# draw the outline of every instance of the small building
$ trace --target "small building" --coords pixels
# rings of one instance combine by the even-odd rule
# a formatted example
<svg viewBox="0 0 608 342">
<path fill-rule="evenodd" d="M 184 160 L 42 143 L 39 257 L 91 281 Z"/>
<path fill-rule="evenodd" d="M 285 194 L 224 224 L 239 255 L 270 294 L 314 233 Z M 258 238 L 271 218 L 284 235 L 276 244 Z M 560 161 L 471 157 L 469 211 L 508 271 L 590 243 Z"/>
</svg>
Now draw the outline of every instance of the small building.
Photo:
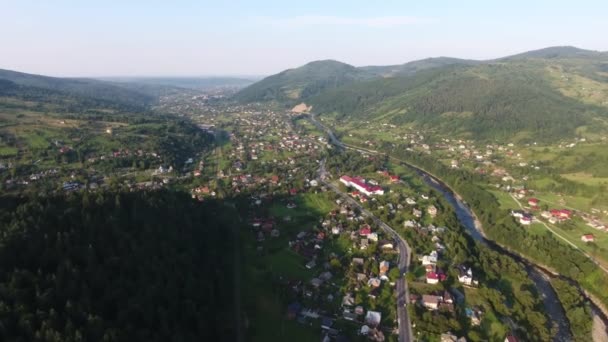
<svg viewBox="0 0 608 342">
<path fill-rule="evenodd" d="M 581 241 L 586 242 L 594 242 L 595 240 L 595 238 L 593 234 L 586 234 L 581 236 Z"/>
<path fill-rule="evenodd" d="M 382 315 L 380 312 L 369 310 L 371 311 L 368 311 L 365 317 L 365 323 L 371 326 L 376 326 L 380 323 Z"/>
<path fill-rule="evenodd" d="M 422 295 L 422 304 L 428 309 L 432 310 L 436 310 L 438 309 L 441 298 L 439 296 L 431 295 Z"/>
<path fill-rule="evenodd" d="M 427 208 L 427 211 L 431 217 L 435 217 L 437 214 L 437 208 L 433 205 L 432 205 Z"/>
</svg>

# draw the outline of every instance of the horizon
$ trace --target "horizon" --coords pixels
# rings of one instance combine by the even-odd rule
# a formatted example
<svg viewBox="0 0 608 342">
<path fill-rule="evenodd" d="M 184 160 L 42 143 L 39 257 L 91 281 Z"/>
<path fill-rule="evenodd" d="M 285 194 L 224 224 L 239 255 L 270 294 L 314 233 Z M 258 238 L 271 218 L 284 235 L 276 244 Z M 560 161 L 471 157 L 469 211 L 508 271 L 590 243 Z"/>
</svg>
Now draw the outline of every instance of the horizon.
<svg viewBox="0 0 608 342">
<path fill-rule="evenodd" d="M 60 78 L 71 78 L 94 79 L 106 81 L 119 81 L 117 80 L 126 81 L 129 79 L 156 79 L 154 78 L 167 79 L 173 78 L 180 79 L 185 79 L 189 78 L 196 79 L 206 79 L 221 78 L 242 79 L 252 81 L 258 80 L 286 70 L 295 69 L 313 62 L 324 61 L 334 61 L 347 64 L 358 68 L 383 66 L 400 65 L 429 59 L 448 58 L 485 62 L 508 57 L 523 53 L 541 50 L 549 48 L 574 48 L 591 52 L 608 53 L 608 51 L 588 49 L 572 45 L 556 45 L 554 46 L 548 46 L 530 50 L 515 52 L 507 55 L 494 57 L 485 59 L 477 59 L 460 56 L 452 56 L 444 55 L 424 57 L 419 59 L 411 60 L 395 64 L 374 64 L 356 65 L 332 58 L 312 60 L 300 65 L 288 67 L 270 74 L 245 75 L 241 74 L 221 74 L 199 75 L 193 74 L 175 75 L 171 74 L 127 75 L 115 75 L 111 74 L 105 75 L 85 75 L 79 76 L 43 74 L 31 72 L 24 70 L 17 70 L 4 68 L 0 67 L 0 70 L 7 70 L 21 73 Z"/>
<path fill-rule="evenodd" d="M 4 16 L 0 29 L 13 34 L 0 36 L 0 45 L 8 47 L 0 56 L 0 68 L 36 74 L 60 77 L 232 77 L 269 75 L 313 61 L 331 59 L 357 66 L 401 64 L 422 59 L 443 56 L 466 59 L 487 60 L 552 46 L 572 46 L 597 51 L 608 51 L 608 44 L 598 32 L 608 32 L 608 23 L 602 16 L 608 9 L 608 4 L 598 1 L 585 1 L 575 4 L 545 0 L 532 3 L 516 1 L 505 4 L 487 4 L 478 0 L 458 5 L 446 1 L 436 4 L 407 4 L 390 0 L 379 6 L 361 1 L 324 3 L 318 0 L 286 7 L 274 0 L 256 4 L 240 3 L 236 6 L 218 3 L 206 4 L 186 0 L 171 4 L 156 2 L 133 1 L 126 4 L 113 0 L 91 6 L 71 0 L 59 0 L 52 3 L 29 1 L 3 5 Z"/>
</svg>

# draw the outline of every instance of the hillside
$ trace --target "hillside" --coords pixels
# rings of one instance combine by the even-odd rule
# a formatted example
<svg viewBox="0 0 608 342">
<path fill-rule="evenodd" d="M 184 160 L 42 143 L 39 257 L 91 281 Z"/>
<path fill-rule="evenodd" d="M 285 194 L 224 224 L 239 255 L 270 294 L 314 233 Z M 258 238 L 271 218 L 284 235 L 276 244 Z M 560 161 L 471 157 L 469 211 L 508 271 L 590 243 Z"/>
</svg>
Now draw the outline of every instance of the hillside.
<svg viewBox="0 0 608 342">
<path fill-rule="evenodd" d="M 286 103 L 293 104 L 297 103 L 319 94 L 326 90 L 335 88 L 373 77 L 374 75 L 365 71 L 344 63 L 330 60 L 312 62 L 298 68 L 286 70 L 278 74 L 267 77 L 240 91 L 235 97 L 238 101 L 245 102 L 268 101 L 273 100 Z"/>
<path fill-rule="evenodd" d="M 498 139 L 509 138 L 528 141 L 555 139 L 574 136 L 582 132 L 596 136 L 608 132 L 608 54 L 571 47 L 553 47 L 488 61 L 476 61 L 442 57 L 422 60 L 396 66 L 352 68 L 365 76 L 353 79 L 349 82 L 319 89 L 317 94 L 308 98 L 300 97 L 318 114 L 330 114 L 345 122 L 376 120 L 391 123 L 480 139 Z M 307 77 L 309 84 L 314 84 L 319 71 L 310 62 Z M 290 89 L 297 84 L 288 78 L 282 77 L 281 89 Z M 246 89 L 261 89 L 257 83 Z M 284 101 L 288 106 L 292 101 Z"/>
<path fill-rule="evenodd" d="M 481 61 L 460 59 L 459 58 L 443 57 L 438 57 L 436 58 L 428 58 L 416 61 L 409 62 L 404 64 L 388 66 L 372 66 L 360 67 L 359 69 L 369 72 L 375 75 L 385 77 L 406 76 L 415 74 L 417 72 L 429 69 L 458 65 L 473 65 L 482 63 Z"/>
<path fill-rule="evenodd" d="M 13 89 L 15 96 L 22 94 L 26 96 L 29 93 L 40 93 L 47 92 L 57 97 L 61 96 L 78 100 L 85 100 L 102 102 L 107 105 L 113 104 L 117 104 L 133 108 L 138 107 L 142 108 L 147 106 L 154 101 L 154 96 L 115 85 L 110 83 L 97 80 L 81 78 L 62 78 L 52 77 L 30 74 L 7 70 L 0 69 L 0 80 L 9 81 L 21 87 Z"/>
<path fill-rule="evenodd" d="M 137 85 L 143 88 L 147 86 L 163 86 L 169 88 L 174 88 L 172 87 L 201 90 L 204 90 L 229 87 L 234 88 L 242 88 L 252 84 L 256 80 L 234 77 L 116 77 L 112 78 L 102 78 L 99 80 L 114 82 L 119 86 L 127 85 L 132 87 Z"/>
<path fill-rule="evenodd" d="M 15 198 L 6 196 L 0 198 L 4 210 L 0 214 L 0 265 L 3 271 L 0 277 L 0 339 L 6 341 L 234 341 L 233 239 L 230 232 L 233 221 L 217 203 L 202 204 L 192 200 L 188 194 L 160 191 L 123 193 L 117 192 L 75 193 L 67 197 L 59 196 L 51 198 Z"/>
</svg>

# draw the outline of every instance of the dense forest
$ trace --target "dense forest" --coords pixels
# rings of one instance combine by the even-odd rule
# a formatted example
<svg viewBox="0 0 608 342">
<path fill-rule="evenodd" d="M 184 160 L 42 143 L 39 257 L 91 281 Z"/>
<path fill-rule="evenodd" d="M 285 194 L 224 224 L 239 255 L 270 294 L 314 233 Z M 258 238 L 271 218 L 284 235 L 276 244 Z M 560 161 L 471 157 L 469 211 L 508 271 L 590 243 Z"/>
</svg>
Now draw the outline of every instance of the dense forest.
<svg viewBox="0 0 608 342">
<path fill-rule="evenodd" d="M 221 203 L 192 201 L 188 194 L 165 191 L 155 192 L 121 193 L 117 192 L 73 193 L 65 197 L 41 198 L 1 198 L 0 231 L 0 341 L 232 341 L 236 333 L 233 306 L 234 282 L 234 255 L 232 218 L 226 216 Z"/>
<path fill-rule="evenodd" d="M 557 137 L 574 136 L 576 127 L 590 124 L 593 116 L 608 114 L 606 109 L 588 105 L 563 95 L 551 86 L 541 66 L 533 64 L 488 64 L 473 66 L 451 66 L 419 72 L 413 76 L 389 78 L 356 83 L 322 93 L 309 101 L 316 113 L 337 113 L 339 118 L 366 120 L 382 117 L 397 125 L 413 123 L 423 128 L 443 132 L 467 134 L 479 139 L 502 139 L 511 138 L 518 132 L 523 140 L 549 140 Z"/>
</svg>

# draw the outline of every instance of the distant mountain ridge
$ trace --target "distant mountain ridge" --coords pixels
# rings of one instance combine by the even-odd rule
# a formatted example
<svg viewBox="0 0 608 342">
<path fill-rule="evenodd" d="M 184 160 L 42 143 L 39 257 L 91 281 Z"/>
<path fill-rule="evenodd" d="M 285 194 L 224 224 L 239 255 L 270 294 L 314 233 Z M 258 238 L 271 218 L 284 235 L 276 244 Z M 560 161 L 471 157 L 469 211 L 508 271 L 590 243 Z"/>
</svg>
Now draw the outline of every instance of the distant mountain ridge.
<svg viewBox="0 0 608 342">
<path fill-rule="evenodd" d="M 396 124 L 405 124 L 447 133 L 482 139 L 500 139 L 508 137 L 524 140 L 556 139 L 577 134 L 608 132 L 608 54 L 566 46 L 546 48 L 486 61 L 480 61 L 443 57 L 426 59 L 393 66 L 368 66 L 359 68 L 338 62 L 318 61 L 271 76 L 246 88 L 236 95 L 236 99 L 244 102 L 275 101 L 290 107 L 304 101 L 318 115 L 330 114 L 349 122 L 379 120 Z M 316 91 L 294 93 L 292 89 L 312 89 Z M 329 82 L 338 78 L 343 82 Z"/>
<path fill-rule="evenodd" d="M 22 94 L 39 94 L 45 91 L 51 93 L 56 97 L 62 95 L 68 98 L 73 97 L 106 102 L 107 104 L 115 103 L 132 107 L 143 108 L 152 103 L 155 99 L 151 95 L 117 86 L 110 83 L 92 79 L 80 78 L 62 78 L 37 75 L 8 70 L 0 69 L 0 80 L 8 81 L 18 86 L 13 88 L 13 95 L 19 95 L 18 89 Z"/>
</svg>

